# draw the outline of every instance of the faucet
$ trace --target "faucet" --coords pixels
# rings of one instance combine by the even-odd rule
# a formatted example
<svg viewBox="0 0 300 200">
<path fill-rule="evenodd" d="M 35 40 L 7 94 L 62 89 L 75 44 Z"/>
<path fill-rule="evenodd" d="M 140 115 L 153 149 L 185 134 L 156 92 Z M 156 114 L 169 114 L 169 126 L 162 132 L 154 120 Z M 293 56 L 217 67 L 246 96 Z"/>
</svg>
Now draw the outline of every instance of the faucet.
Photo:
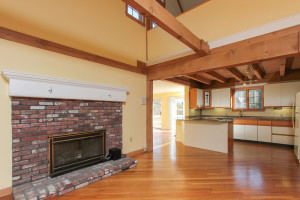
<svg viewBox="0 0 300 200">
<path fill-rule="evenodd" d="M 243 117 L 243 110 L 240 110 L 240 117 Z"/>
</svg>

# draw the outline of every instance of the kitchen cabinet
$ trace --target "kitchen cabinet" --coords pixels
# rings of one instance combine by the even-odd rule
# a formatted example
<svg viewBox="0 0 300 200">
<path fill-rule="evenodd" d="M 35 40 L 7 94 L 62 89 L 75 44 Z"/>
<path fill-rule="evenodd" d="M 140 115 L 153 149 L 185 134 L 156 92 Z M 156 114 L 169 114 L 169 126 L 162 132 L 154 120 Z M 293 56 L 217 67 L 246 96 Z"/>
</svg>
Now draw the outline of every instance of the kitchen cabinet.
<svg viewBox="0 0 300 200">
<path fill-rule="evenodd" d="M 233 136 L 234 134 L 234 139 L 238 139 L 243 140 L 245 139 L 245 125 L 234 125 L 234 132 Z"/>
<path fill-rule="evenodd" d="M 258 125 L 257 130 L 258 134 L 258 138 L 257 140 L 261 142 L 267 142 L 271 143 L 272 139 L 271 141 L 272 137 L 271 126 L 262 126 Z"/>
<path fill-rule="evenodd" d="M 212 107 L 219 107 L 230 108 L 231 102 L 230 104 L 231 100 L 230 88 L 226 88 L 222 89 L 213 89 L 212 92 Z"/>
<path fill-rule="evenodd" d="M 196 88 L 191 88 L 190 91 L 190 100 L 189 98 L 190 104 L 190 108 L 198 108 L 203 107 L 203 90 Z"/>
<path fill-rule="evenodd" d="M 290 145 L 294 145 L 294 137 L 292 136 L 275 135 L 272 135 L 272 143 L 283 144 Z"/>
<path fill-rule="evenodd" d="M 220 89 L 213 89 L 211 93 L 212 103 L 212 107 L 220 107 Z"/>
<path fill-rule="evenodd" d="M 234 139 L 247 140 L 253 141 L 266 142 L 280 144 L 293 145 L 294 139 L 294 135 L 292 126 L 291 121 L 269 120 L 264 120 L 244 119 L 235 119 L 234 122 Z"/>
<path fill-rule="evenodd" d="M 245 140 L 257 141 L 257 125 L 245 125 L 244 129 L 245 131 Z"/>
<path fill-rule="evenodd" d="M 292 106 L 295 94 L 300 90 L 300 82 L 292 82 L 290 83 L 270 84 L 265 85 L 264 88 L 264 106 L 266 107 L 285 106 Z"/>
</svg>

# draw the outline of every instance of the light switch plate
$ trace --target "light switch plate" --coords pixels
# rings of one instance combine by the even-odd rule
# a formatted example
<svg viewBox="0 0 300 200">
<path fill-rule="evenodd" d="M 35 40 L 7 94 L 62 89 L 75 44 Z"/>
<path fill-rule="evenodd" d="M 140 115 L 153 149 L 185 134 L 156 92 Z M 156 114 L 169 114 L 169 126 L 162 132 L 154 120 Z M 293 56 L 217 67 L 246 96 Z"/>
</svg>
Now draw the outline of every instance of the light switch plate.
<svg viewBox="0 0 300 200">
<path fill-rule="evenodd" d="M 147 98 L 143 97 L 141 99 L 141 105 L 146 105 L 146 99 Z"/>
</svg>

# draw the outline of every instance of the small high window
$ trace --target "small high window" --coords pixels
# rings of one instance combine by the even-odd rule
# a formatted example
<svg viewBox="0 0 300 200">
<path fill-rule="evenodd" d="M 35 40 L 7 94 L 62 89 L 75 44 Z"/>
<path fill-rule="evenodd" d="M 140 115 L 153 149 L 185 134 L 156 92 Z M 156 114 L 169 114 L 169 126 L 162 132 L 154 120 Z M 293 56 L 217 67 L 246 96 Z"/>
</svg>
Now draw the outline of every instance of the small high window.
<svg viewBox="0 0 300 200">
<path fill-rule="evenodd" d="M 143 15 L 141 14 L 136 10 L 129 5 L 126 5 L 126 15 L 131 18 L 135 21 L 139 23 L 144 26 L 145 26 L 145 19 Z"/>
</svg>

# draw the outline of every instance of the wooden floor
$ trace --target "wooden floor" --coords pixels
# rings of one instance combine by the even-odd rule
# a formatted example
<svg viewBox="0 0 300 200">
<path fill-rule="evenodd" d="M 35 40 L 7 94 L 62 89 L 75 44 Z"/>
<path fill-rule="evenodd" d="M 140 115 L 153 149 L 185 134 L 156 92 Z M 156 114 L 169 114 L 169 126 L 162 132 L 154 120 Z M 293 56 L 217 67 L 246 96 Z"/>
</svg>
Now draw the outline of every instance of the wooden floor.
<svg viewBox="0 0 300 200">
<path fill-rule="evenodd" d="M 153 153 L 146 153 L 132 156 L 138 160 L 138 167 L 123 172 L 60 197 L 61 200 L 94 199 L 204 199 L 212 200 L 217 199 L 240 199 L 238 200 L 265 199 L 271 200 L 278 199 L 300 199 L 300 167 L 296 160 L 292 149 L 284 147 L 273 146 L 241 142 L 234 142 L 234 152 L 229 155 L 185 146 L 178 142 L 174 142 L 155 149 Z"/>
<path fill-rule="evenodd" d="M 175 140 L 175 138 L 176 137 L 172 136 L 172 132 L 170 130 L 166 130 L 155 128 L 153 130 L 153 146 L 156 147 L 169 143 Z"/>
</svg>

